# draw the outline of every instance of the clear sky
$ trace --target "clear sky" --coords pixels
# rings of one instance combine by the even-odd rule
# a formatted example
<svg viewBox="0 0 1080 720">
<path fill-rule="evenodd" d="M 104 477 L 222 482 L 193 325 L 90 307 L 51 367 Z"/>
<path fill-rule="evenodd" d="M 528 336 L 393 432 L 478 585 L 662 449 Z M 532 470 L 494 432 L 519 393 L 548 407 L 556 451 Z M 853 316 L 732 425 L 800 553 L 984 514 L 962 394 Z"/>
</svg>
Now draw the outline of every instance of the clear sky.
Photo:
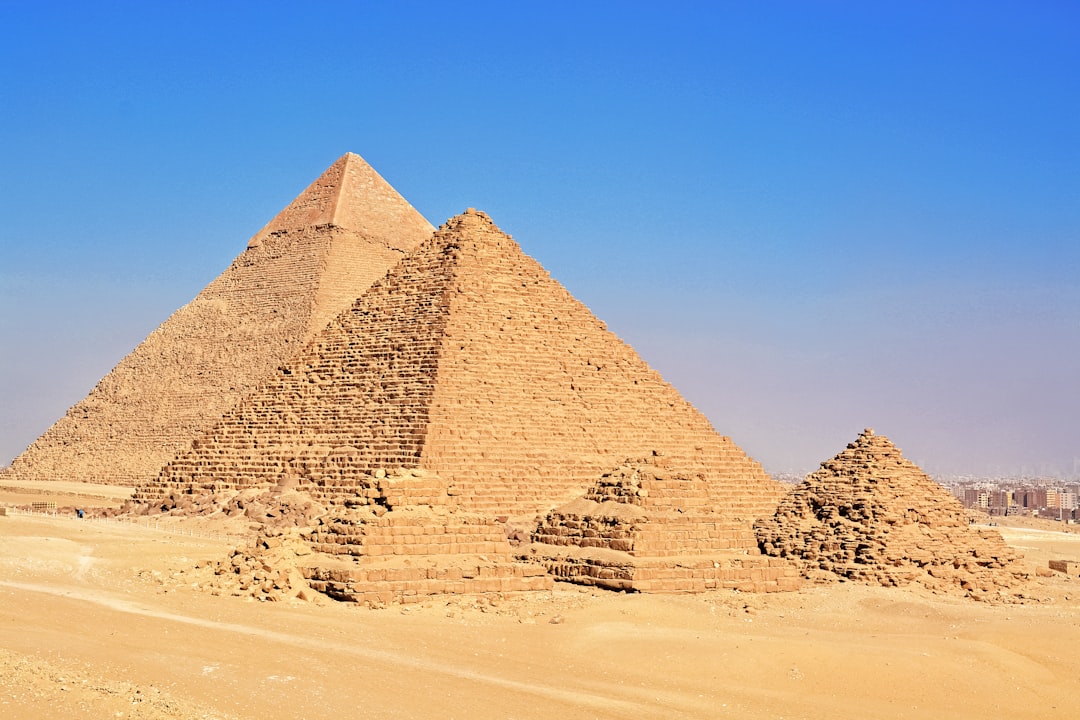
<svg viewBox="0 0 1080 720">
<path fill-rule="evenodd" d="M 174 2 L 0 2 L 0 465 L 15 457 L 156 326 L 225 268 L 260 227 L 345 151 L 358 152 L 435 225 L 471 206 L 484 210 L 713 421 L 771 472 L 806 472 L 838 452 L 865 426 L 884 433 L 931 474 L 1051 473 L 1080 478 L 1080 5 L 1072 2 L 917 1 L 877 2 Z"/>
</svg>

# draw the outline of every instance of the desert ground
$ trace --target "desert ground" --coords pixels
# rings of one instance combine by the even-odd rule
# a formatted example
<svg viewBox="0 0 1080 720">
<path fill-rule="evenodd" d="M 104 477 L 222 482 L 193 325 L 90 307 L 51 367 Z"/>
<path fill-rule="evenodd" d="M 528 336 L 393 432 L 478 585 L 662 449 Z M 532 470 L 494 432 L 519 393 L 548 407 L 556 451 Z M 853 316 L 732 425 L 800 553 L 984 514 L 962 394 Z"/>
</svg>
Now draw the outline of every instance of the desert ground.
<svg viewBox="0 0 1080 720">
<path fill-rule="evenodd" d="M 51 516 L 9 511 L 0 520 L 0 717 L 9 718 L 649 718 L 1080 718 L 1080 579 L 1057 574 L 1033 585 L 1023 604 L 989 604 L 923 590 L 873 587 L 848 583 L 808 586 L 799 592 L 762 595 L 719 592 L 696 595 L 620 594 L 558 584 L 553 591 L 509 598 L 446 597 L 380 609 L 326 602 L 262 602 L 206 592 L 192 568 L 226 556 L 238 541 L 226 528 L 198 519 L 78 520 L 70 509 Z M 1059 524 L 1028 521 L 998 528 L 1032 565 L 1044 567 L 1051 558 L 1080 559 L 1080 535 Z M 126 492 L 115 488 L 55 484 L 44 487 L 0 487 L 0 506 L 50 500 L 62 507 L 116 507 Z"/>
</svg>

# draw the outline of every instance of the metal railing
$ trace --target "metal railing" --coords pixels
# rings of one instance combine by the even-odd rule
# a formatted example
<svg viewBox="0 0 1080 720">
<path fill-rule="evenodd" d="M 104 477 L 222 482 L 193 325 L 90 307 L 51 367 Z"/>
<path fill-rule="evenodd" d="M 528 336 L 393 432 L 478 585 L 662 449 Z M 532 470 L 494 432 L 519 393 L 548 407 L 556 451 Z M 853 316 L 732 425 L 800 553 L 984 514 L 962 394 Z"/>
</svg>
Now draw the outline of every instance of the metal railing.
<svg viewBox="0 0 1080 720">
<path fill-rule="evenodd" d="M 89 524 L 128 526 L 178 536 L 214 540 L 226 542 L 238 542 L 249 539 L 250 535 L 217 532 L 195 528 L 184 528 L 171 523 L 162 522 L 158 519 L 141 516 L 98 516 L 86 515 L 79 517 L 73 513 L 58 513 L 55 503 L 34 502 L 29 509 L 16 507 L 5 507 L 6 515 L 36 516 Z"/>
</svg>

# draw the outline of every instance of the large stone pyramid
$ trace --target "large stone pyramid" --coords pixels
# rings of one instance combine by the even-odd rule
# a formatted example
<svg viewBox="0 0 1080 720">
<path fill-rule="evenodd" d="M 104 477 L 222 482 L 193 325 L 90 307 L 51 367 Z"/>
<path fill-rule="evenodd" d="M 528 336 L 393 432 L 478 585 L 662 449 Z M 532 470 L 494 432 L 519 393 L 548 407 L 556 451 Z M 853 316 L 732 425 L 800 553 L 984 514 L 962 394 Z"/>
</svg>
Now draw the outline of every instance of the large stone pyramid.
<svg viewBox="0 0 1080 720">
<path fill-rule="evenodd" d="M 259 487 L 295 487 L 337 504 L 363 504 L 380 477 L 415 468 L 444 488 L 456 508 L 490 517 L 531 518 L 578 496 L 603 473 L 627 458 L 661 452 L 679 468 L 698 469 L 716 478 L 720 492 L 743 498 L 750 518 L 772 510 L 781 488 L 728 438 L 718 435 L 708 421 L 484 214 L 471 210 L 452 219 L 328 326 L 306 348 L 193 442 L 192 447 L 163 468 L 160 478 L 141 487 L 136 497 L 151 504 L 169 495 Z"/>
<path fill-rule="evenodd" d="M 13 462 L 10 472 L 21 479 L 70 480 L 133 485 L 156 477 L 162 465 L 191 444 L 192 439 L 297 352 L 401 258 L 433 233 L 434 228 L 359 156 L 346 153 L 251 240 L 247 249 L 191 302 L 178 310 L 127 356 L 85 397 Z"/>
<path fill-rule="evenodd" d="M 811 579 L 845 579 L 885 585 L 903 585 L 916 582 L 936 590 L 958 590 L 980 597 L 1019 584 L 1030 576 L 1017 554 L 1006 545 L 998 532 L 972 526 L 961 503 L 903 455 L 889 439 L 868 428 L 842 451 L 783 498 L 773 516 L 757 522 L 756 529 L 762 552 L 797 562 Z"/>
</svg>

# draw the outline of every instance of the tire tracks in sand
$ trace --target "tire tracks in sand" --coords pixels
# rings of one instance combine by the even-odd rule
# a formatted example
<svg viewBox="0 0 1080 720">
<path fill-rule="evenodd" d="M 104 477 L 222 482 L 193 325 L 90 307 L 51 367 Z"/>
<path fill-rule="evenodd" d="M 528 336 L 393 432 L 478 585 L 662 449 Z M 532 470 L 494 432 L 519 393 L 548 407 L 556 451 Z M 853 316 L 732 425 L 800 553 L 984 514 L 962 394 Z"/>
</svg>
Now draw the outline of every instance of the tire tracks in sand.
<svg viewBox="0 0 1080 720">
<path fill-rule="evenodd" d="M 39 584 L 0 580 L 0 587 L 32 593 L 40 593 L 93 604 L 115 611 L 252 637 L 320 652 L 330 651 L 351 655 L 365 660 L 398 666 L 410 670 L 441 674 L 455 679 L 484 684 L 596 710 L 611 712 L 623 716 L 645 717 L 649 716 L 662 717 L 670 714 L 670 707 L 664 712 L 655 706 L 584 691 L 519 681 L 410 655 L 375 649 L 323 639 L 315 639 L 236 623 L 216 621 L 177 613 L 135 602 L 104 592 L 83 587 L 43 585 Z"/>
</svg>

